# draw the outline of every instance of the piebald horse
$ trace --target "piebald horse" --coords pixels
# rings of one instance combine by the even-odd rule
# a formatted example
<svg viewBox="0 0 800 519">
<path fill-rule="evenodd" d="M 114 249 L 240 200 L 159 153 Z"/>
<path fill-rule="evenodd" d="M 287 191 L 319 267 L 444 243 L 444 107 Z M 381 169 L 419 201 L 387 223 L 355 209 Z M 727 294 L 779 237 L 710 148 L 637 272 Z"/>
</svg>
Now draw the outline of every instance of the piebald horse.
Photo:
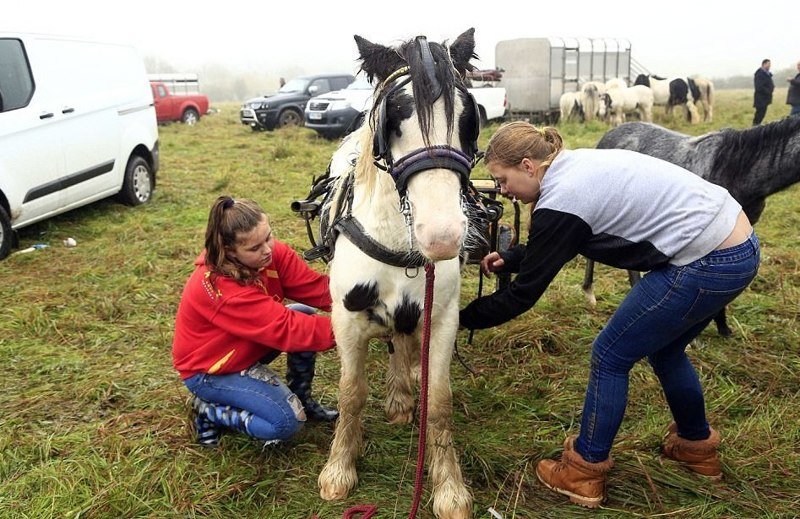
<svg viewBox="0 0 800 519">
<path fill-rule="evenodd" d="M 428 475 L 431 480 L 433 512 L 439 518 L 471 518 L 472 498 L 464 482 L 452 438 L 452 394 L 450 386 L 450 366 L 457 329 L 460 286 L 460 256 L 469 230 L 465 195 L 477 151 L 479 111 L 463 80 L 474 54 L 474 29 L 469 29 L 448 46 L 417 37 L 392 49 L 355 35 L 363 72 L 378 85 L 367 123 L 345 139 L 331 160 L 330 173 L 333 182 L 320 212 L 323 236 L 327 236 L 333 255 L 330 264 L 330 288 L 333 301 L 332 320 L 341 366 L 338 403 L 340 413 L 327 462 L 317 479 L 323 500 L 344 499 L 357 483 L 356 461 L 363 447 L 362 413 L 368 392 L 365 364 L 369 339 L 391 337 L 392 349 L 387 376 L 388 390 L 384 408 L 391 423 L 412 423 L 415 407 L 413 367 L 419 359 L 426 278 L 423 268 L 430 263 L 436 265 L 430 335 L 427 452 Z"/>
</svg>

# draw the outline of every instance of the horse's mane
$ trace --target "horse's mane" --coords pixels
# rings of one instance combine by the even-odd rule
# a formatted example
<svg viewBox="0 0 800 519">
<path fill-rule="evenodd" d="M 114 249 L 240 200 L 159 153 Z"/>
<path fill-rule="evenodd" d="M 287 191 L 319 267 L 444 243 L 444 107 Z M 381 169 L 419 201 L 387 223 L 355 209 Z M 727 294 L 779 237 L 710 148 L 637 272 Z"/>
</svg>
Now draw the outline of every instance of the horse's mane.
<svg viewBox="0 0 800 519">
<path fill-rule="evenodd" d="M 416 39 L 403 42 L 397 50 L 398 55 L 408 64 L 413 92 L 415 108 L 425 146 L 430 146 L 429 136 L 432 119 L 432 106 L 439 97 L 443 97 L 445 108 L 445 119 L 447 123 L 447 140 L 451 140 L 454 117 L 454 103 L 456 82 L 461 80 L 457 79 L 447 47 L 430 41 L 429 46 L 434 62 L 435 75 L 442 87 L 438 92 L 426 72 L 419 44 Z M 375 97 L 372 113 L 372 127 L 375 132 L 375 119 L 377 115 L 377 108 L 388 93 L 388 84 Z"/>
<path fill-rule="evenodd" d="M 751 170 L 757 161 L 765 156 L 769 157 L 769 165 L 773 166 L 779 162 L 786 150 L 787 146 L 797 135 L 800 130 L 800 117 L 790 117 L 779 121 L 745 130 L 725 129 L 717 133 L 721 140 L 716 153 L 712 170 L 716 176 L 730 176 L 734 179 L 740 172 Z"/>
</svg>

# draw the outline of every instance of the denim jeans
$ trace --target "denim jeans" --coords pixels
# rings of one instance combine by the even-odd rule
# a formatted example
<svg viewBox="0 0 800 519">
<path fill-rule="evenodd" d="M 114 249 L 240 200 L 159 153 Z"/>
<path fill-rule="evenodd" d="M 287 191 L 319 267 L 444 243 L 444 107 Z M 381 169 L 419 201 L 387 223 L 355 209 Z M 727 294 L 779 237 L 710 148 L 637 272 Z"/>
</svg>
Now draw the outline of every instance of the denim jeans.
<svg viewBox="0 0 800 519">
<path fill-rule="evenodd" d="M 631 290 L 594 342 L 593 346 L 589 380 L 585 398 L 580 433 L 574 448 L 588 462 L 599 462 L 607 459 L 614 439 L 622 421 L 627 402 L 629 372 L 637 361 L 647 357 L 659 380 L 681 437 L 689 440 L 706 439 L 710 433 L 706 419 L 704 398 L 699 378 L 685 352 L 686 347 L 709 323 L 713 317 L 744 290 L 754 278 L 758 270 L 760 255 L 758 239 L 753 232 L 745 242 L 730 248 L 713 251 L 701 259 L 681 267 L 671 265 L 649 272 Z"/>
<path fill-rule="evenodd" d="M 191 393 L 205 401 L 251 412 L 253 416 L 248 426 L 248 430 L 252 436 L 260 440 L 287 440 L 302 428 L 305 418 L 302 404 L 275 372 L 267 366 L 273 360 L 281 353 L 273 349 L 262 360 L 242 372 L 217 375 L 205 374 L 198 374 L 185 380 L 184 383 Z M 291 304 L 287 308 L 309 314 L 316 313 L 314 308 L 300 304 Z"/>
<path fill-rule="evenodd" d="M 794 104 L 796 105 L 791 105 L 791 110 L 789 115 L 792 116 L 796 115 L 800 115 L 800 104 Z"/>
</svg>

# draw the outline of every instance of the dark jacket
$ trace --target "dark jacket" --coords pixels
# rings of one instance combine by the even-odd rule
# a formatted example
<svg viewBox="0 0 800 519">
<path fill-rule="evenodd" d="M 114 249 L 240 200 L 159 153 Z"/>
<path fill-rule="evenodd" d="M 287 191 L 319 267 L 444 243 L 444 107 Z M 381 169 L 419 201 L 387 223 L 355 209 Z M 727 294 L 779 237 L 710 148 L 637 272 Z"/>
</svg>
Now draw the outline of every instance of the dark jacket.
<svg viewBox="0 0 800 519">
<path fill-rule="evenodd" d="M 772 78 L 772 74 L 760 68 L 756 70 L 754 77 L 754 85 L 755 89 L 754 98 L 754 107 L 756 108 L 765 107 L 771 104 L 774 87 L 774 83 Z"/>
<path fill-rule="evenodd" d="M 800 105 L 800 72 L 795 77 L 795 78 L 789 81 L 789 85 L 786 103 L 790 105 Z"/>
</svg>

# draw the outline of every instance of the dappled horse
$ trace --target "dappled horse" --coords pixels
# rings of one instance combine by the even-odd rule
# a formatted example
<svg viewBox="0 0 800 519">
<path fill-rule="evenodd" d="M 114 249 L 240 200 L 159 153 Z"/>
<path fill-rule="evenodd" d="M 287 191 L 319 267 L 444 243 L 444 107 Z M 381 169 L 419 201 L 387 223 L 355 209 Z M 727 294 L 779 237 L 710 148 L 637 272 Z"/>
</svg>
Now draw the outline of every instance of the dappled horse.
<svg viewBox="0 0 800 519">
<path fill-rule="evenodd" d="M 327 462 L 318 479 L 322 499 L 344 499 L 357 483 L 356 462 L 363 445 L 362 413 L 368 392 L 365 364 L 369 339 L 391 337 L 385 410 L 391 423 L 412 423 L 415 407 L 412 367 L 418 362 L 421 337 L 426 264 L 435 264 L 435 281 L 430 336 L 427 450 L 428 477 L 432 480 L 433 510 L 437 517 L 471 518 L 472 498 L 463 481 L 452 438 L 452 395 L 450 385 L 450 363 L 457 331 L 460 284 L 460 256 L 468 231 L 465 191 L 477 151 L 479 126 L 477 106 L 462 82 L 474 50 L 474 29 L 461 34 L 449 47 L 418 37 L 392 49 L 355 36 L 364 73 L 378 81 L 368 122 L 348 137 L 333 155 L 329 175 L 334 179 L 321 210 L 322 235 L 327 237 L 334 254 L 330 263 L 330 286 L 333 302 L 332 321 L 342 368 L 339 389 L 339 417 Z"/>
<path fill-rule="evenodd" d="M 780 121 L 743 130 L 725 129 L 695 137 L 683 134 L 652 124 L 634 122 L 624 124 L 606 133 L 597 144 L 597 148 L 628 149 L 656 157 L 680 166 L 715 184 L 725 187 L 742 206 L 751 223 L 756 224 L 765 208 L 766 198 L 800 181 L 800 117 L 790 117 Z M 723 310 L 715 319 L 719 333 L 727 337 L 731 334 Z M 591 289 L 593 261 L 588 260 L 584 283 L 584 290 L 592 301 Z"/>
</svg>

